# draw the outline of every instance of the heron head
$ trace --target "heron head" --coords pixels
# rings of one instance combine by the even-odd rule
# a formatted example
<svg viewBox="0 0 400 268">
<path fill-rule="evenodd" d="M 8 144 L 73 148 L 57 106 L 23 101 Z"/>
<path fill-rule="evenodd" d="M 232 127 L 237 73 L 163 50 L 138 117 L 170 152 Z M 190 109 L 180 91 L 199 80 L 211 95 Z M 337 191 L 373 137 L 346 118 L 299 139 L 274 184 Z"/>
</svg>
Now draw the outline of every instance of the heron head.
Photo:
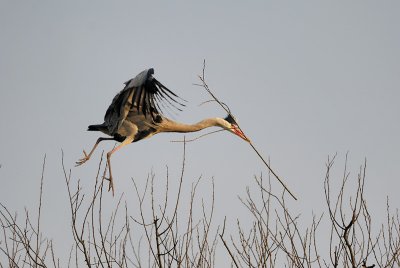
<svg viewBox="0 0 400 268">
<path fill-rule="evenodd" d="M 148 70 L 147 68 L 147 79 L 152 80 L 153 77 L 151 76 L 154 75 L 154 69 L 153 68 L 149 68 Z"/>
<path fill-rule="evenodd" d="M 229 128 L 227 128 L 227 130 L 243 139 L 248 142 L 250 142 L 250 138 L 249 140 L 239 127 L 237 122 L 235 118 L 230 114 L 228 116 L 223 119 L 229 123 Z"/>
</svg>

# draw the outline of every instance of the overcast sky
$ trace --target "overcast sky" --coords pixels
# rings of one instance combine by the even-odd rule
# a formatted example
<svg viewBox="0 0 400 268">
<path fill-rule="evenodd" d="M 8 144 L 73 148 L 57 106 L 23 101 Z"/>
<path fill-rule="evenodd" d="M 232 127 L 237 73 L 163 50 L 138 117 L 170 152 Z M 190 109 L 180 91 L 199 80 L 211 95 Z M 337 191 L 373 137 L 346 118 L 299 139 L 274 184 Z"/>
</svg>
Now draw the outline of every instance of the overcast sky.
<svg viewBox="0 0 400 268">
<path fill-rule="evenodd" d="M 157 79 L 189 102 L 188 107 L 173 119 L 192 124 L 206 117 L 225 116 L 225 112 L 215 104 L 197 105 L 211 98 L 196 85 L 205 58 L 207 82 L 216 95 L 230 107 L 245 132 L 300 200 L 290 203 L 295 212 L 302 214 L 306 223 L 312 212 L 320 213 L 326 208 L 323 197 L 323 181 L 327 157 L 337 153 L 336 167 L 339 181 L 344 164 L 345 154 L 349 153 L 348 167 L 354 179 L 361 164 L 367 159 L 366 193 L 378 225 L 383 219 L 386 196 L 398 207 L 400 182 L 398 169 L 400 160 L 400 31 L 400 2 L 395 1 L 203 1 L 195 3 L 186 1 L 118 1 L 13 1 L 1 0 L 0 5 L 0 202 L 23 215 L 23 208 L 33 209 L 36 205 L 43 158 L 46 153 L 45 186 L 43 223 L 48 229 L 47 236 L 59 239 L 68 235 L 70 222 L 66 191 L 61 166 L 61 148 L 64 152 L 66 168 L 71 168 L 75 180 L 80 179 L 90 192 L 102 150 L 110 151 L 114 142 L 103 142 L 91 160 L 81 167 L 75 168 L 73 163 L 81 157 L 82 149 L 89 150 L 101 133 L 85 132 L 89 124 L 102 123 L 104 114 L 114 95 L 123 88 L 123 83 L 145 69 L 153 67 Z M 224 131 L 188 144 L 184 191 L 189 192 L 191 185 L 201 174 L 204 178 L 200 194 L 207 199 L 210 194 L 210 178 L 215 178 L 217 225 L 226 214 L 232 225 L 237 218 L 247 217 L 245 209 L 234 211 L 229 208 L 241 206 L 237 197 L 245 194 L 246 186 L 256 187 L 252 176 L 268 172 L 247 143 Z M 161 134 L 144 141 L 129 145 L 113 155 L 112 162 L 117 196 L 124 192 L 134 208 L 132 178 L 142 187 L 149 172 L 154 171 L 163 187 L 166 165 L 171 170 L 171 179 L 177 181 L 182 157 L 182 144 L 169 142 L 183 138 L 183 134 Z M 275 181 L 272 185 L 278 194 L 282 188 Z M 190 133 L 187 138 L 198 137 Z"/>
</svg>

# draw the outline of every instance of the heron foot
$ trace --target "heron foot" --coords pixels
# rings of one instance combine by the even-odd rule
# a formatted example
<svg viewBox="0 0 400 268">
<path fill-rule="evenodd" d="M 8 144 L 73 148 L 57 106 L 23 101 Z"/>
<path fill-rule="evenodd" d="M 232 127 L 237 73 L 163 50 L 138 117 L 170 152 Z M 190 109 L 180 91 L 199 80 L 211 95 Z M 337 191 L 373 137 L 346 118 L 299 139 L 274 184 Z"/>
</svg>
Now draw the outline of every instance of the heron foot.
<svg viewBox="0 0 400 268">
<path fill-rule="evenodd" d="M 109 185 L 108 190 L 109 191 L 111 190 L 114 197 L 114 188 L 113 179 L 111 175 L 110 176 L 109 178 L 108 178 L 104 176 L 103 179 L 104 179 L 108 181 L 109 181 Z"/>
<path fill-rule="evenodd" d="M 84 157 L 83 157 L 76 162 L 75 165 L 75 166 L 79 166 L 83 164 L 90 159 L 90 155 L 87 155 L 87 154 L 85 150 L 83 150 Z"/>
</svg>

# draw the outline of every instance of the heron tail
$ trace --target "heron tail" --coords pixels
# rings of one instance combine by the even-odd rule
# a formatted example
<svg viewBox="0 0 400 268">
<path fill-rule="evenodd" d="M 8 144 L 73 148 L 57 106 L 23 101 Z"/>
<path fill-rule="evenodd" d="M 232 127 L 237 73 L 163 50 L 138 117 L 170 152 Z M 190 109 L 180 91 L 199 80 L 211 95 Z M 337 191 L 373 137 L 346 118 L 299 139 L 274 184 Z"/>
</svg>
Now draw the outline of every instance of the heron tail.
<svg viewBox="0 0 400 268">
<path fill-rule="evenodd" d="M 102 131 L 106 129 L 106 126 L 103 124 L 100 124 L 96 125 L 89 125 L 87 130 L 90 131 Z"/>
</svg>

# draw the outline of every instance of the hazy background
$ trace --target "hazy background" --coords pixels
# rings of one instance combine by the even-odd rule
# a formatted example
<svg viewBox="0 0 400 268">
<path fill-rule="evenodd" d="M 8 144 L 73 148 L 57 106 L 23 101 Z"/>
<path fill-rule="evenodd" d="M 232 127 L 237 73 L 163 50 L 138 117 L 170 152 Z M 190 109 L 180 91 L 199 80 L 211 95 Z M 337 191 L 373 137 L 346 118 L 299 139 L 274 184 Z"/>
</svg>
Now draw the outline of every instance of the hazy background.
<svg viewBox="0 0 400 268">
<path fill-rule="evenodd" d="M 272 165 L 300 200 L 288 204 L 308 222 L 313 212 L 319 214 L 326 208 L 322 188 L 327 156 L 338 153 L 336 165 L 338 182 L 343 169 L 345 154 L 349 152 L 349 170 L 354 179 L 361 165 L 367 157 L 366 195 L 377 226 L 384 221 L 386 195 L 390 197 L 393 207 L 399 207 L 400 116 L 400 1 L 388 1 L 206 1 L 199 2 L 175 1 L 146 3 L 142 1 L 2 1 L 0 7 L 0 202 L 22 216 L 24 207 L 34 209 L 37 202 L 43 156 L 47 154 L 45 176 L 42 227 L 48 237 L 53 237 L 60 256 L 70 248 L 70 215 L 61 164 L 61 149 L 65 150 L 65 167 L 71 168 L 74 180 L 81 179 L 84 188 L 92 186 L 102 150 L 108 151 L 114 146 L 114 142 L 104 142 L 90 161 L 76 169 L 73 164 L 82 155 L 82 149 L 89 150 L 101 133 L 86 132 L 87 125 L 102 122 L 104 114 L 114 95 L 123 88 L 123 83 L 144 69 L 151 67 L 155 68 L 155 77 L 189 102 L 188 107 L 174 119 L 189 123 L 211 116 L 225 117 L 225 112 L 215 104 L 197 105 L 211 98 L 201 88 L 194 86 L 202 69 L 203 58 L 207 61 L 206 76 L 207 82 L 216 95 L 229 105 L 243 129 L 266 158 L 270 157 Z M 253 175 L 267 172 L 265 167 L 248 145 L 233 135 L 225 132 L 205 137 L 187 145 L 187 164 L 183 191 L 188 194 L 192 183 L 201 175 L 204 179 L 199 190 L 199 197 L 204 197 L 207 204 L 211 191 L 210 179 L 215 178 L 215 224 L 221 224 L 225 214 L 230 225 L 249 216 L 236 196 L 244 196 L 246 186 L 254 187 Z M 169 142 L 184 137 L 180 134 L 162 134 L 128 146 L 114 154 L 112 160 L 117 197 L 123 192 L 134 214 L 137 201 L 133 196 L 132 177 L 142 188 L 149 171 L 156 174 L 162 191 L 167 165 L 173 182 L 177 181 L 182 157 L 182 144 Z M 110 196 L 106 197 L 111 207 L 117 201 Z M 275 193 L 280 193 L 281 187 L 274 182 Z M 198 137 L 197 132 L 186 137 Z"/>
</svg>

